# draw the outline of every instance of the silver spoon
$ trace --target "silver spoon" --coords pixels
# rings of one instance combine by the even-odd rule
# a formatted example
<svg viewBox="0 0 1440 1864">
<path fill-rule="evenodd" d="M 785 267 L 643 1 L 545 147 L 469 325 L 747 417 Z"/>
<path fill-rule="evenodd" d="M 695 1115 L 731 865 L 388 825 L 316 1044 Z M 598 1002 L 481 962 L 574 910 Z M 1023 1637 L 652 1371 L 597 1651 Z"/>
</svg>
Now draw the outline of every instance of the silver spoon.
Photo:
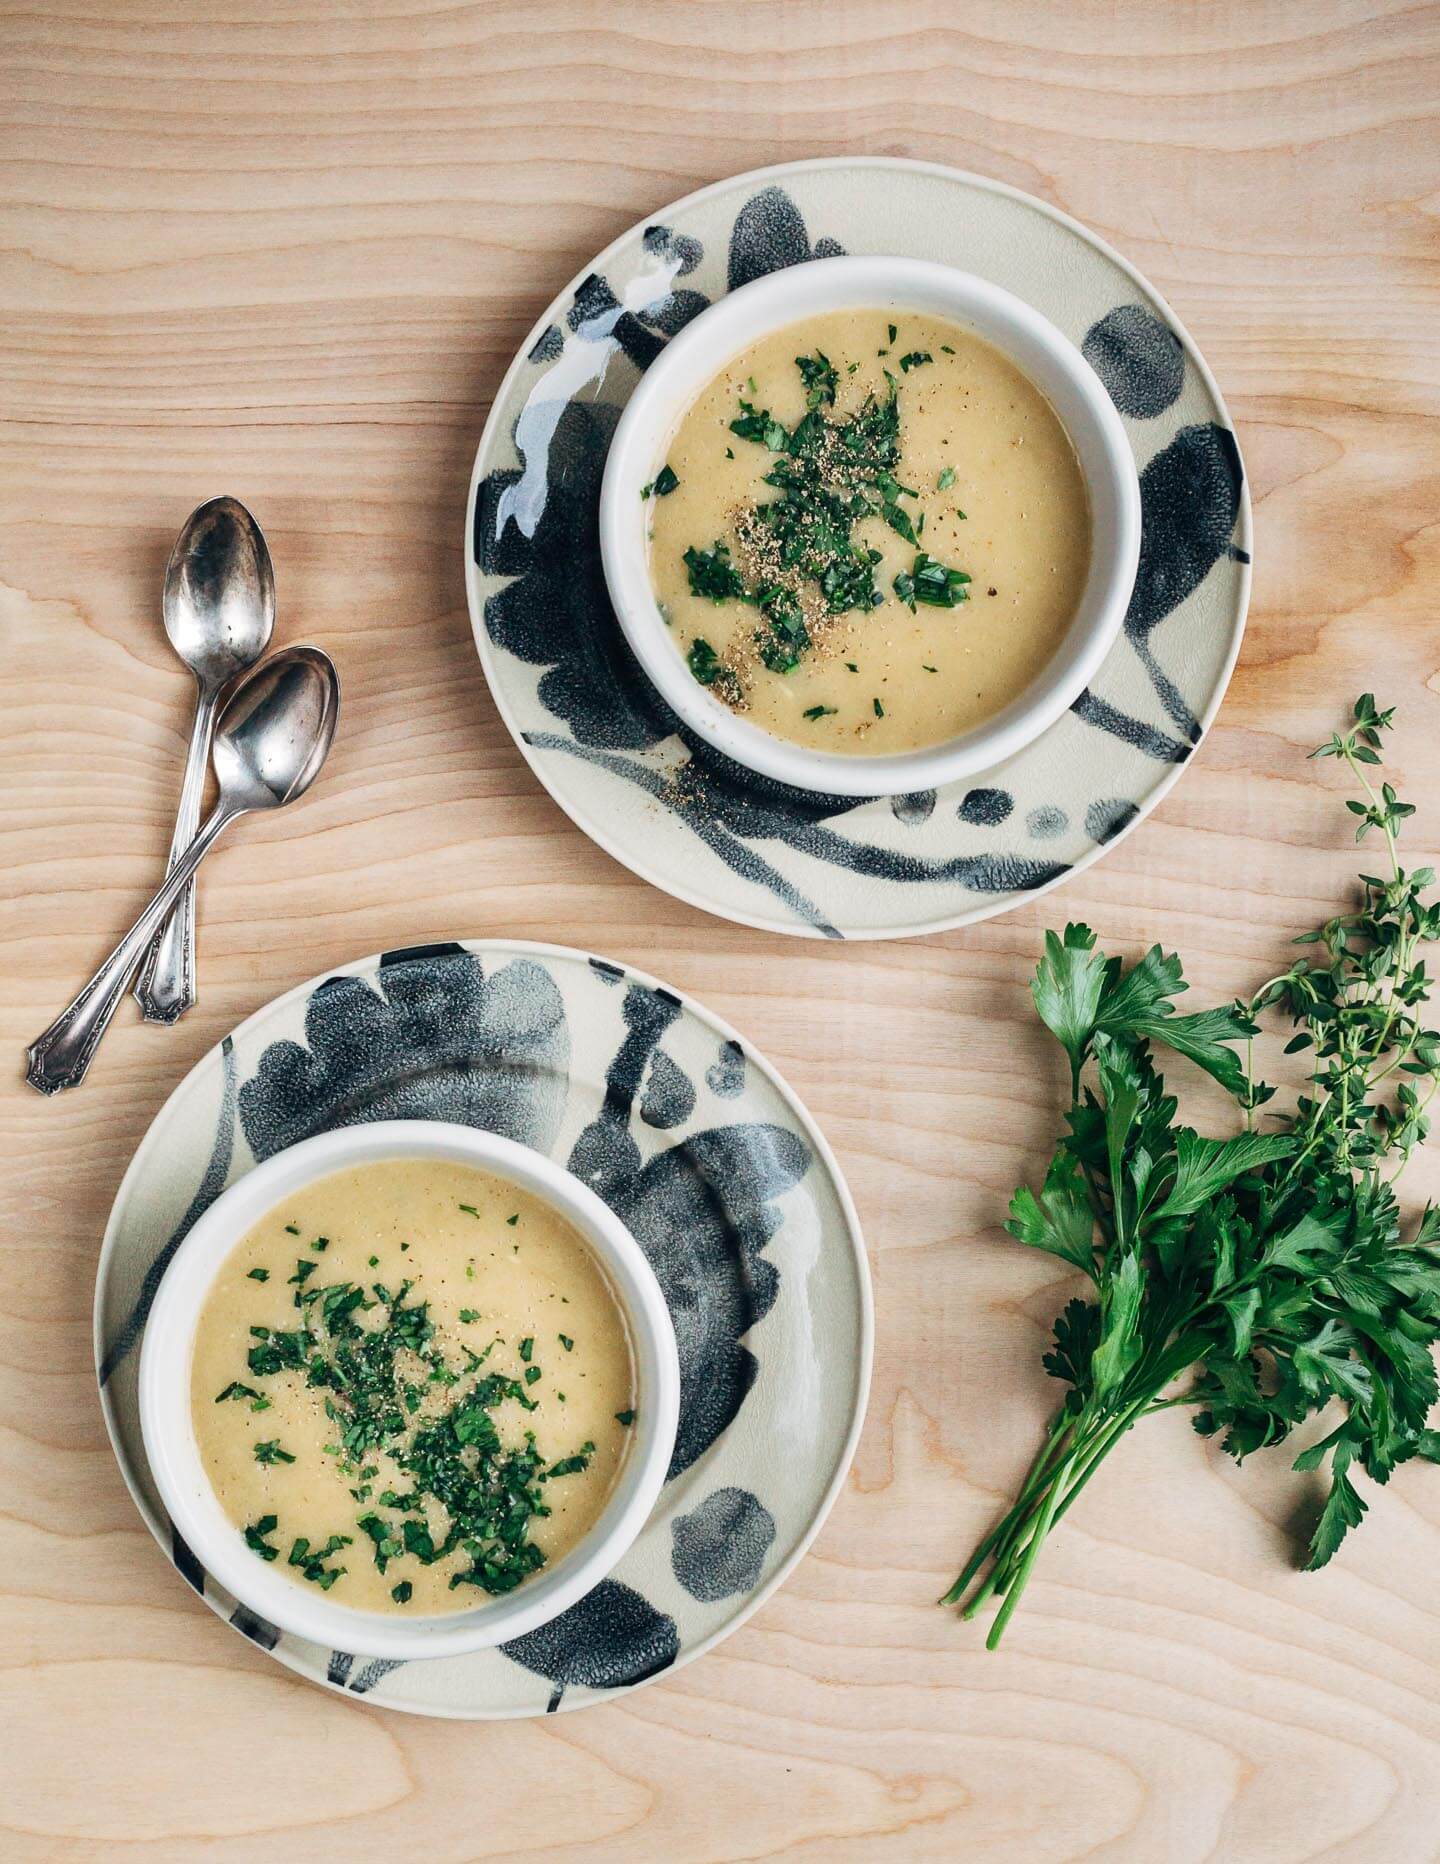
<svg viewBox="0 0 1440 1864">
<path fill-rule="evenodd" d="M 234 498 L 219 497 L 197 507 L 181 530 L 166 568 L 162 608 L 165 630 L 180 659 L 194 674 L 197 690 L 196 707 L 167 869 L 175 867 L 194 836 L 198 823 L 216 715 L 228 684 L 262 657 L 271 640 L 276 612 L 272 562 L 263 534 L 248 510 Z M 176 906 L 150 944 L 134 993 L 146 1020 L 170 1025 L 195 1003 L 195 887 L 193 881 L 182 889 Z"/>
<path fill-rule="evenodd" d="M 299 646 L 282 650 L 246 675 L 228 700 L 214 736 L 213 760 L 220 787 L 216 806 L 124 939 L 61 1015 L 29 1046 L 27 1080 L 48 1095 L 80 1084 L 150 938 L 192 876 L 206 852 L 230 822 L 250 811 L 283 807 L 305 792 L 322 766 L 334 735 L 339 703 L 339 680 L 331 659 L 319 648 Z"/>
</svg>

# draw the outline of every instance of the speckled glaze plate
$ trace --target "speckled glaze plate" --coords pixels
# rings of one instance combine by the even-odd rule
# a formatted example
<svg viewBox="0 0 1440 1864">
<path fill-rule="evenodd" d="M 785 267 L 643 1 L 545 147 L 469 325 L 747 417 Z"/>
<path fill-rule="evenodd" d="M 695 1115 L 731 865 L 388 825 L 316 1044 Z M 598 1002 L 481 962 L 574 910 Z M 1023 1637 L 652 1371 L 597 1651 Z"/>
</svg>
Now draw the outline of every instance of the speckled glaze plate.
<svg viewBox="0 0 1440 1864">
<path fill-rule="evenodd" d="M 149 1527 L 187 1582 L 234 1628 L 311 1681 L 400 1710 L 459 1718 L 517 1717 L 579 1707 L 640 1685 L 700 1655 L 752 1613 L 801 1558 L 839 1491 L 858 1436 L 869 1382 L 872 1322 L 868 1269 L 853 1204 L 824 1138 L 772 1068 L 708 1013 L 652 980 L 573 950 L 491 940 L 420 948 L 371 957 L 290 992 L 249 1019 L 191 1071 L 153 1122 L 119 1189 L 101 1253 L 95 1308 L 96 1357 L 103 1411 L 123 1474 Z M 192 1225 L 230 1181 L 286 1146 L 333 1127 L 393 1117 L 456 1120 L 522 1141 L 568 1166 L 614 1207 L 647 1252 L 672 1311 L 680 1350 L 682 1418 L 661 1504 L 612 1575 L 552 1623 L 501 1648 L 452 1659 L 400 1664 L 311 1645 L 259 1619 L 213 1582 L 167 1521 L 146 1466 L 135 1395 L 140 1340 L 163 1269 Z"/>
<path fill-rule="evenodd" d="M 544 313 L 501 385 L 477 452 L 466 522 L 467 593 L 481 659 L 500 712 L 544 786 L 584 832 L 646 880 L 714 914 L 771 931 L 839 938 L 896 937 L 960 926 L 1000 912 L 1090 864 L 1169 790 L 1217 709 L 1239 646 L 1249 591 L 1250 508 L 1240 457 L 1223 403 L 1207 367 L 1163 300 L 1124 260 L 1079 224 L 1036 199 L 971 174 L 893 158 L 838 158 L 758 170 L 691 195 L 618 239 Z M 776 268 L 844 252 L 910 255 L 963 267 L 1024 297 L 1084 349 L 1125 419 L 1142 479 L 1143 532 L 1138 579 L 1122 639 L 1077 704 L 1035 744 L 979 780 L 894 799 L 822 798 L 755 777 L 690 739 L 629 654 L 607 600 L 598 552 L 597 497 L 609 438 L 634 383 L 672 335 L 720 295 Z"/>
</svg>

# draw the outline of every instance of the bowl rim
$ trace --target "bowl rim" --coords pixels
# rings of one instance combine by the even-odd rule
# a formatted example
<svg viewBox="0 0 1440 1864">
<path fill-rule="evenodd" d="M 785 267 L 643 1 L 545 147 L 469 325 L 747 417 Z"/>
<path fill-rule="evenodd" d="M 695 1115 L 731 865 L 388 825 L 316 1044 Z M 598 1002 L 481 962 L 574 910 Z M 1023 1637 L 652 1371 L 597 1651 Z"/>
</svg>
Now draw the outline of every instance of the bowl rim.
<svg viewBox="0 0 1440 1864">
<path fill-rule="evenodd" d="M 679 332 L 643 374 L 621 413 L 606 459 L 598 505 L 601 558 L 609 596 L 624 635 L 645 674 L 683 723 L 710 746 L 759 775 L 817 793 L 861 798 L 935 788 L 994 767 L 1038 738 L 1065 713 L 1088 685 L 1118 637 L 1133 590 L 1140 552 L 1141 514 L 1138 470 L 1122 419 L 1093 368 L 1077 346 L 1026 300 L 979 275 L 934 261 L 881 255 L 844 255 L 801 262 L 752 280 L 713 302 Z M 657 427 L 668 440 L 697 394 L 727 360 L 758 339 L 823 309 L 914 309 L 917 296 L 927 298 L 926 309 L 969 327 L 1034 379 L 1036 370 L 1015 353 L 1015 343 L 1031 346 L 1076 404 L 1070 417 L 1056 410 L 1078 454 L 1093 512 L 1099 492 L 1112 519 L 1103 538 L 1093 529 L 1091 561 L 1068 635 L 1025 692 L 989 720 L 937 745 L 877 757 L 810 750 L 739 717 L 689 675 L 664 623 L 649 577 L 645 539 L 646 507 L 638 492 L 665 455 L 653 438 Z"/>
<path fill-rule="evenodd" d="M 360 1123 L 317 1134 L 263 1160 L 228 1186 L 189 1231 L 165 1270 L 149 1316 L 139 1357 L 138 1402 L 146 1460 L 171 1526 L 208 1572 L 245 1607 L 294 1636 L 372 1657 L 418 1660 L 460 1655 L 509 1641 L 550 1622 L 612 1571 L 639 1535 L 663 1489 L 678 1424 L 680 1375 L 673 1324 L 655 1272 L 632 1233 L 590 1187 L 547 1156 L 505 1136 L 452 1122 L 418 1119 Z M 512 1592 L 452 1614 L 401 1619 L 309 1595 L 287 1576 L 247 1556 L 203 1469 L 191 1421 L 190 1380 L 198 1313 L 224 1262 L 249 1228 L 287 1195 L 353 1164 L 417 1157 L 451 1159 L 505 1176 L 550 1205 L 575 1226 L 599 1260 L 629 1325 L 637 1388 L 636 1418 L 617 1480 L 596 1524 L 566 1555 Z"/>
</svg>

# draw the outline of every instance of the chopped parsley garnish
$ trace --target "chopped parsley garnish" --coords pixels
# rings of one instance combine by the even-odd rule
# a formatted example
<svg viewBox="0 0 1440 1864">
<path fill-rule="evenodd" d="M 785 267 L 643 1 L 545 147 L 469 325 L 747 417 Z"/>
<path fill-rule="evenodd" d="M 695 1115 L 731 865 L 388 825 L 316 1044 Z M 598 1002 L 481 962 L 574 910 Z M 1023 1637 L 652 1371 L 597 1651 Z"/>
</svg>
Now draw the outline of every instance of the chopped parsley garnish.
<svg viewBox="0 0 1440 1864">
<path fill-rule="evenodd" d="M 248 1278 L 262 1283 L 269 1280 L 269 1269 L 262 1267 L 256 1267 L 248 1271 Z"/>
<path fill-rule="evenodd" d="M 469 1307 L 460 1309 L 458 1317 L 462 1324 L 472 1324 L 480 1319 L 480 1313 Z"/>
<path fill-rule="evenodd" d="M 291 1331 L 263 1329 L 267 1337 L 250 1348 L 247 1357 L 248 1368 L 254 1374 L 265 1376 L 284 1370 L 297 1370 L 303 1368 L 309 1335 L 304 1327 Z M 252 1329 L 252 1333 L 263 1330 Z"/>
<path fill-rule="evenodd" d="M 902 373 L 908 373 L 913 369 L 933 362 L 933 356 L 927 351 L 914 350 L 907 353 L 899 359 L 899 365 Z"/>
<path fill-rule="evenodd" d="M 593 1443 L 587 1442 L 579 1453 L 560 1459 L 549 1467 L 545 1472 L 546 1480 L 582 1472 L 588 1468 L 590 1459 L 595 1447 Z"/>
<path fill-rule="evenodd" d="M 521 1360 L 528 1363 L 532 1359 L 534 1341 L 532 1336 L 527 1336 L 519 1342 L 518 1352 Z"/>
<path fill-rule="evenodd" d="M 719 657 L 711 643 L 703 637 L 697 636 L 692 642 L 687 655 L 687 663 L 695 679 L 703 685 L 709 686 L 719 682 L 723 684 L 733 680 L 733 673 Z"/>
<path fill-rule="evenodd" d="M 627 1428 L 633 1424 L 636 1414 L 633 1409 L 626 1409 L 614 1413 L 616 1421 Z"/>
<path fill-rule="evenodd" d="M 662 467 L 654 482 L 654 493 L 656 497 L 666 497 L 680 484 L 678 477 L 668 463 Z"/>
<path fill-rule="evenodd" d="M 574 1343 L 573 1339 L 561 1333 L 556 1336 L 565 1351 L 569 1352 L 573 1351 Z"/>
<path fill-rule="evenodd" d="M 457 1206 L 462 1213 L 470 1215 L 478 1220 L 481 1214 L 477 1207 L 469 1204 L 462 1203 Z"/>
<path fill-rule="evenodd" d="M 805 388 L 807 409 L 834 405 L 838 383 L 838 374 L 834 366 L 822 351 L 817 350 L 814 357 L 796 357 L 795 362 Z"/>
<path fill-rule="evenodd" d="M 897 327 L 893 322 L 887 325 L 887 339 L 888 343 L 893 345 L 897 335 Z"/>
<path fill-rule="evenodd" d="M 879 698 L 875 697 L 872 701 L 874 715 L 877 719 L 885 717 L 884 708 Z"/>
<path fill-rule="evenodd" d="M 390 1559 L 400 1556 L 405 1551 L 403 1538 L 380 1516 L 372 1512 L 358 1518 L 357 1524 L 372 1541 L 375 1564 L 382 1576 L 386 1570 Z"/>
<path fill-rule="evenodd" d="M 937 479 L 937 490 L 947 490 L 954 484 L 957 476 L 955 468 L 947 465 L 940 473 Z"/>
<path fill-rule="evenodd" d="M 970 576 L 962 571 L 947 567 L 923 552 L 916 556 L 911 572 L 896 575 L 893 585 L 897 596 L 914 610 L 917 603 L 939 607 L 952 608 L 967 600 Z"/>
<path fill-rule="evenodd" d="M 721 539 L 707 549 L 692 545 L 683 554 L 691 594 L 718 604 L 740 600 L 756 610 L 759 622 L 752 639 L 762 665 L 781 675 L 794 670 L 814 645 L 812 630 L 824 618 L 875 609 L 886 599 L 874 576 L 882 554 L 856 537 L 856 528 L 867 518 L 880 517 L 900 538 L 918 548 L 925 517 L 901 501 L 917 499 L 919 491 L 897 479 L 900 456 L 898 383 L 887 373 L 889 392 L 883 400 L 872 394 L 844 420 L 826 414 L 835 401 L 839 373 L 823 352 L 794 359 L 806 391 L 807 411 L 793 429 L 743 397 L 729 431 L 775 456 L 763 480 L 777 495 L 739 513 L 740 562 Z M 745 691 L 737 667 L 701 635 L 690 643 L 686 661 L 695 680 L 738 704 Z M 934 593 L 918 594 L 914 571 L 895 582 L 896 593 L 913 608 L 917 599 L 936 604 Z M 933 358 L 915 350 L 902 359 L 902 374 Z"/>
<path fill-rule="evenodd" d="M 692 546 L 686 550 L 682 559 L 689 573 L 689 587 L 693 594 L 717 603 L 745 597 L 744 580 L 731 561 L 728 548 L 718 541 L 712 550 L 704 551 Z"/>
<path fill-rule="evenodd" d="M 318 1236 L 310 1243 L 309 1247 L 317 1253 L 322 1253 L 328 1249 L 330 1238 L 323 1236 Z"/>
<path fill-rule="evenodd" d="M 857 663 L 847 661 L 845 664 L 848 670 L 854 673 L 858 673 L 859 669 Z"/>
<path fill-rule="evenodd" d="M 739 405 L 742 413 L 730 422 L 730 430 L 739 438 L 760 444 L 772 452 L 783 453 L 788 449 L 790 442 L 789 431 L 767 410 L 758 410 L 748 401 L 741 399 Z"/>
<path fill-rule="evenodd" d="M 814 720 L 822 717 L 836 714 L 839 708 L 818 704 L 804 710 L 802 716 L 808 720 Z"/>
<path fill-rule="evenodd" d="M 296 1537 L 288 1555 L 287 1565 L 300 1568 L 302 1577 L 328 1591 L 347 1569 L 343 1567 L 326 1567 L 323 1563 L 342 1548 L 352 1544 L 352 1537 L 333 1533 L 322 1546 L 312 1549 L 307 1537 Z"/>
<path fill-rule="evenodd" d="M 407 1604 L 413 1595 L 413 1584 L 409 1581 L 404 1579 L 391 1589 L 391 1597 L 397 1604 Z"/>
<path fill-rule="evenodd" d="M 480 1370 L 495 1341 L 481 1353 L 441 1342 L 425 1302 L 415 1299 L 410 1281 L 393 1290 L 378 1282 L 311 1282 L 315 1261 L 301 1260 L 296 1327 L 251 1326 L 247 1362 L 256 1377 L 299 1375 L 324 1408 L 333 1440 L 324 1446 L 356 1507 L 353 1520 L 319 1546 L 297 1537 L 288 1560 L 303 1579 L 328 1591 L 345 1573 L 330 1558 L 358 1537 L 382 1573 L 392 1560 L 446 1561 L 450 1584 L 502 1595 L 545 1562 L 531 1535 L 533 1522 L 548 1512 L 543 1489 L 552 1474 L 574 1474 L 585 1467 L 593 1445 L 547 1466 L 529 1430 L 505 1431 L 501 1407 L 530 1412 L 538 1408 L 528 1389 L 544 1376 L 533 1357 L 533 1335 L 522 1342 L 523 1374 L 516 1378 Z M 241 1530 L 256 1556 L 274 1562 L 280 1551 L 270 1538 L 279 1520 L 271 1513 Z M 277 1437 L 252 1444 L 253 1457 L 264 1466 L 299 1462 Z M 216 1399 L 247 1399 L 257 1411 L 271 1403 L 255 1386 L 235 1381 Z M 383 1458 L 404 1476 L 396 1487 L 386 1486 L 381 1467 Z M 460 1316 L 468 1324 L 481 1316 L 468 1308 Z"/>
<path fill-rule="evenodd" d="M 278 1559 L 279 1549 L 264 1538 L 275 1530 L 279 1520 L 275 1514 L 267 1513 L 242 1530 L 246 1545 L 261 1558 L 269 1563 Z"/>
<path fill-rule="evenodd" d="M 307 1257 L 296 1260 L 296 1271 L 289 1279 L 289 1285 L 303 1285 L 320 1265 Z"/>
<path fill-rule="evenodd" d="M 298 1236 L 301 1232 L 299 1226 L 293 1223 L 285 1225 L 286 1233 Z"/>
<path fill-rule="evenodd" d="M 516 1212 L 506 1219 L 507 1225 L 512 1226 L 518 1225 L 520 1213 Z"/>
</svg>

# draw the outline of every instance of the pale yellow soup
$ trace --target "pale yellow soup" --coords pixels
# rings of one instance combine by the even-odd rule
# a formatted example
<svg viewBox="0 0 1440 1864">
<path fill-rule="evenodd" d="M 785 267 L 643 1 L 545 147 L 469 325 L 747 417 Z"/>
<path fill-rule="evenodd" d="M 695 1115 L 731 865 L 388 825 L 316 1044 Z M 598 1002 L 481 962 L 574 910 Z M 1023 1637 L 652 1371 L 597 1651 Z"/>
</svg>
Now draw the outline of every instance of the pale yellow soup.
<svg viewBox="0 0 1440 1864">
<path fill-rule="evenodd" d="M 982 723 L 1020 696 L 1047 664 L 1068 629 L 1088 573 L 1091 529 L 1085 481 L 1070 439 L 1043 393 L 1000 351 L 945 319 L 897 311 L 859 310 L 824 314 L 765 337 L 722 369 L 685 412 L 667 448 L 665 473 L 647 499 L 651 580 L 680 655 L 711 669 L 710 689 L 757 725 L 785 739 L 835 752 L 878 756 L 933 745 Z M 891 475 L 904 489 L 891 498 L 917 536 L 911 543 L 878 511 L 852 522 L 852 542 L 880 554 L 871 574 L 880 605 L 834 613 L 820 580 L 780 560 L 773 529 L 753 514 L 785 496 L 765 479 L 783 456 L 772 446 L 734 433 L 742 399 L 792 432 L 807 413 L 807 391 L 796 358 L 828 358 L 836 377 L 833 406 L 820 398 L 815 411 L 830 427 L 845 428 L 873 396 L 878 407 L 898 397 L 898 458 Z M 761 608 L 740 598 L 716 601 L 694 591 L 686 551 L 712 552 L 719 543 L 749 592 L 781 586 L 798 607 L 809 640 L 791 671 L 767 667 L 760 646 L 773 637 Z M 956 606 L 907 605 L 894 588 L 923 552 L 934 564 L 970 577 Z M 833 439 L 819 449 L 818 478 L 830 491 L 867 496 L 852 455 Z"/>
<path fill-rule="evenodd" d="M 191 1391 L 194 1426 L 203 1464 L 226 1513 L 259 1560 L 348 1606 L 374 1611 L 435 1614 L 474 1608 L 566 1554 L 597 1521 L 623 1463 L 634 1414 L 635 1374 L 626 1320 L 600 1263 L 574 1226 L 543 1200 L 488 1172 L 437 1159 L 398 1159 L 336 1172 L 279 1205 L 258 1222 L 228 1257 L 204 1304 L 195 1339 Z M 489 1504 L 478 1513 L 463 1502 L 486 1485 L 506 1496 L 510 1537 Z M 350 1307 L 357 1287 L 367 1305 Z"/>
</svg>

